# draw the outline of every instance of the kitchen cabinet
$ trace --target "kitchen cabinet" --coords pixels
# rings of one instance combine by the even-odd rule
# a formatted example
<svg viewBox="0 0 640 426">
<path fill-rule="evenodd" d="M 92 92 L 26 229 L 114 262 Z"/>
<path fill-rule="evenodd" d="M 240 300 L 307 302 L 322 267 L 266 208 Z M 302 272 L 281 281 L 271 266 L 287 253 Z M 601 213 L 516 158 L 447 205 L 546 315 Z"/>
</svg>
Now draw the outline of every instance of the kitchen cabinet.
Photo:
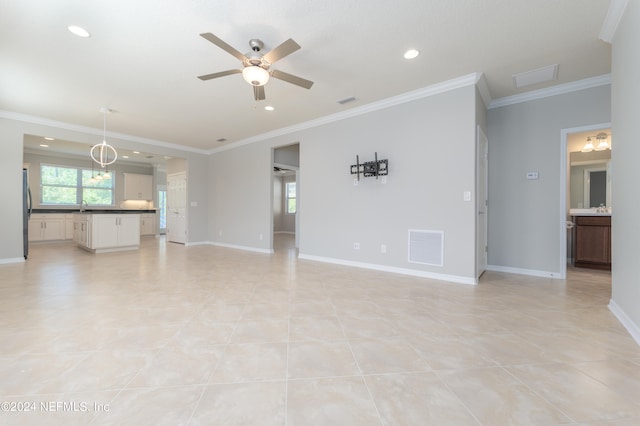
<svg viewBox="0 0 640 426">
<path fill-rule="evenodd" d="M 148 213 L 146 214 L 140 214 L 140 235 L 156 235 L 156 215 L 152 213 Z"/>
<path fill-rule="evenodd" d="M 65 220 L 65 214 L 32 214 L 28 224 L 28 240 L 33 242 L 38 241 L 43 241 L 64 240 L 66 235 Z"/>
<path fill-rule="evenodd" d="M 71 240 L 73 239 L 74 231 L 74 215 L 72 214 L 65 214 L 65 239 L 67 240 Z"/>
<path fill-rule="evenodd" d="M 88 229 L 88 214 L 74 214 L 73 237 L 73 241 L 79 245 L 85 248 L 89 246 L 88 238 L 89 234 Z"/>
<path fill-rule="evenodd" d="M 586 268 L 611 270 L 611 216 L 575 216 L 574 221 L 575 225 L 574 230 L 574 266 Z"/>
<path fill-rule="evenodd" d="M 153 176 L 149 175 L 145 175 L 128 173 L 124 173 L 124 200 L 153 200 Z"/>
<path fill-rule="evenodd" d="M 123 250 L 130 250 L 139 248 L 140 240 L 140 226 L 141 220 L 139 214 L 77 214 L 74 221 L 75 225 L 75 237 L 74 239 L 79 246 L 95 253 Z"/>
</svg>

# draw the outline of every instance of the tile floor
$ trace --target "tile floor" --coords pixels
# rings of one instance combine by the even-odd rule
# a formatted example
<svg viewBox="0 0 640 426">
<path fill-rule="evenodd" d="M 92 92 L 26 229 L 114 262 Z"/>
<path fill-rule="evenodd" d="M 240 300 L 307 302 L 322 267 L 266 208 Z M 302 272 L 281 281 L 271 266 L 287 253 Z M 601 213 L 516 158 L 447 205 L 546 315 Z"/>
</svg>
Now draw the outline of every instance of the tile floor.
<svg viewBox="0 0 640 426">
<path fill-rule="evenodd" d="M 0 394 L 3 403 L 0 424 L 93 425 L 431 425 L 640 425 L 640 348 L 606 308 L 610 298 L 610 273 L 571 270 L 566 281 L 487 272 L 477 287 L 313 262 L 297 260 L 289 236 L 278 236 L 275 256 L 207 246 L 185 247 L 146 237 L 139 251 L 93 255 L 66 243 L 33 246 L 26 264 L 0 265 Z"/>
</svg>

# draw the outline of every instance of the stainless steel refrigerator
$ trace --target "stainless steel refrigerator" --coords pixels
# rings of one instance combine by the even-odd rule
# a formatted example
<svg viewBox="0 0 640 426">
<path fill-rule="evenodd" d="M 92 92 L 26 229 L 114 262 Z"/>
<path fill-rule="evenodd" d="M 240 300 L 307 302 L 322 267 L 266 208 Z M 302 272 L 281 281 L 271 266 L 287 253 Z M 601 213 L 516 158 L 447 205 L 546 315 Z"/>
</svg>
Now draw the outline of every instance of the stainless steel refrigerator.
<svg viewBox="0 0 640 426">
<path fill-rule="evenodd" d="M 28 170 L 23 167 L 23 238 L 24 258 L 27 259 L 28 255 L 28 224 L 31 213 L 32 206 L 32 202 L 28 179 Z"/>
</svg>

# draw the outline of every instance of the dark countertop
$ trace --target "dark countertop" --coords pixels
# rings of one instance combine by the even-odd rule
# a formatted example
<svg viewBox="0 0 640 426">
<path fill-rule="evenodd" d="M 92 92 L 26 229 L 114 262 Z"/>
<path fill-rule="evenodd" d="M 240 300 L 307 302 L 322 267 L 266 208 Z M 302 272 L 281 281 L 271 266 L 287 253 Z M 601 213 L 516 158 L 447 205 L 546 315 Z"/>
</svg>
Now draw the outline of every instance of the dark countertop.
<svg viewBox="0 0 640 426">
<path fill-rule="evenodd" d="M 129 209 L 125 210 L 121 209 L 94 209 L 90 208 L 85 210 L 81 213 L 93 214 L 130 214 L 157 213 L 157 210 L 135 210 Z M 60 213 L 65 214 L 76 213 L 80 213 L 80 210 L 78 209 L 71 209 L 49 208 L 33 208 L 32 213 L 40 214 L 45 213 Z"/>
</svg>

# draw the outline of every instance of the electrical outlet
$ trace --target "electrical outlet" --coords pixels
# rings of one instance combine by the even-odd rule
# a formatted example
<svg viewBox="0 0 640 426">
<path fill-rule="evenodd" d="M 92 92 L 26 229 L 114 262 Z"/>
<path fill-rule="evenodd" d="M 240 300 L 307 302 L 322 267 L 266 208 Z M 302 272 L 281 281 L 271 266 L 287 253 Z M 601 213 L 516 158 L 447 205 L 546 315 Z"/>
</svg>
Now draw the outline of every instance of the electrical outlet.
<svg viewBox="0 0 640 426">
<path fill-rule="evenodd" d="M 360 243 L 358 242 L 354 242 L 353 245 L 353 249 L 355 250 L 359 250 L 360 248 Z"/>
<path fill-rule="evenodd" d="M 262 241 L 263 239 L 263 234 L 259 234 L 259 240 Z"/>
<path fill-rule="evenodd" d="M 387 250 L 387 246 L 384 244 L 383 243 L 380 247 L 380 250 L 382 254 L 386 254 Z"/>
<path fill-rule="evenodd" d="M 358 186 L 359 182 L 359 180 L 357 179 L 353 179 L 353 184 L 354 186 Z"/>
<path fill-rule="evenodd" d="M 222 230 L 219 231 L 219 236 L 221 237 L 223 234 Z"/>
</svg>

